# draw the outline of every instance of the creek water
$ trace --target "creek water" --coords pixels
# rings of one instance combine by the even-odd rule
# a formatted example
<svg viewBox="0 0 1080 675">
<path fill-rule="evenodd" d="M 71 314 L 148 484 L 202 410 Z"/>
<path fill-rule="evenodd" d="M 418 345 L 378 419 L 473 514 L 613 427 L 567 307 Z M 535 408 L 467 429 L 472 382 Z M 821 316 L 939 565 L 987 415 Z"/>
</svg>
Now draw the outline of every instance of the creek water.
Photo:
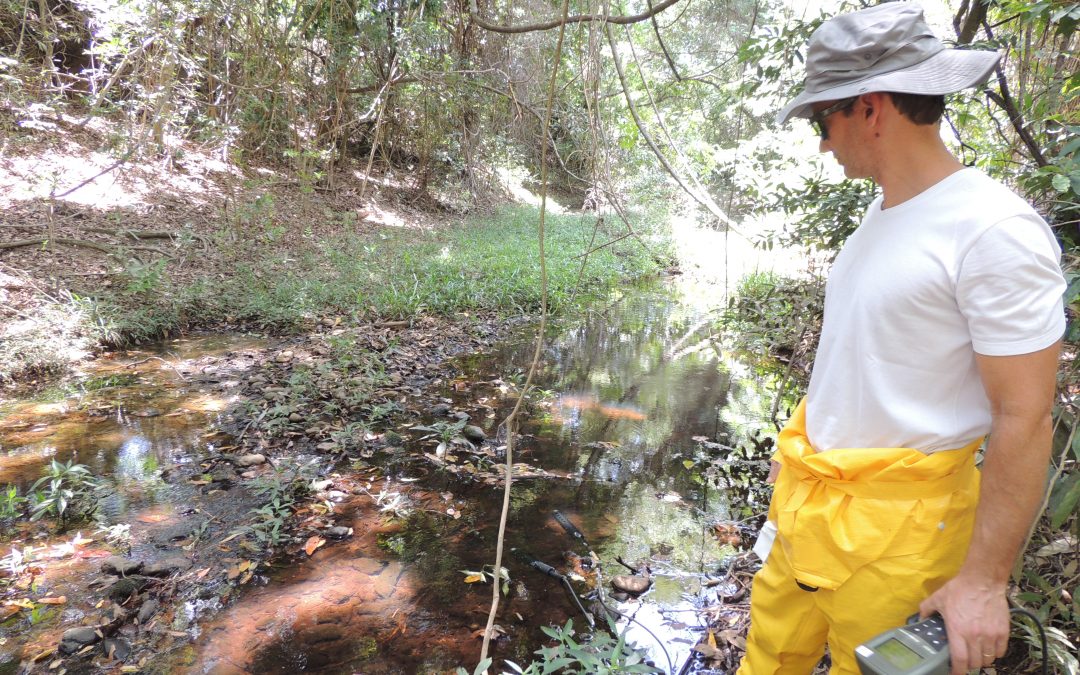
<svg viewBox="0 0 1080 675">
<path fill-rule="evenodd" d="M 515 445 L 523 476 L 515 481 L 506 537 L 507 594 L 501 605 L 493 657 L 525 664 L 548 639 L 539 628 L 573 621 L 578 632 L 587 633 L 581 610 L 560 583 L 526 564 L 531 558 L 586 577 L 570 582 L 576 592 L 588 596 L 593 571 L 580 566 L 588 548 L 568 534 L 553 516 L 557 510 L 578 527 L 601 563 L 599 580 L 607 603 L 622 614 L 617 625 L 662 671 L 679 672 L 704 630 L 699 611 L 733 590 L 720 583 L 729 560 L 748 547 L 766 506 L 762 485 L 769 444 L 772 377 L 724 349 L 715 309 L 687 297 L 675 282 L 657 283 L 623 290 L 549 329 L 534 390 L 529 393 Z M 476 661 L 493 587 L 475 577 L 491 568 L 502 489 L 496 482 L 507 432 L 498 425 L 512 408 L 532 354 L 535 331 L 526 326 L 490 351 L 457 360 L 458 376 L 439 393 L 452 413 L 465 413 L 490 436 L 482 452 L 453 444 L 444 456 L 426 430 L 454 421 L 423 410 L 400 426 L 407 440 L 404 451 L 380 453 L 363 464 L 339 465 L 329 478 L 351 487 L 336 506 L 336 523 L 353 527 L 354 536 L 277 567 L 258 584 L 208 613 L 171 620 L 189 639 L 154 656 L 145 667 L 150 672 L 281 673 L 302 671 L 380 673 L 445 672 Z M 103 385 L 94 395 L 15 407 L 0 422 L 0 482 L 28 483 L 48 458 L 74 458 L 130 487 L 112 510 L 149 526 L 183 510 L 191 488 L 160 481 L 162 469 L 196 460 L 220 440 L 208 435 L 256 344 L 234 337 L 225 341 L 178 342 L 169 353 L 186 364 L 178 370 L 154 360 L 161 352 L 133 355 L 94 374 Z M 616 599 L 607 580 L 627 572 L 617 560 L 651 573 L 651 589 L 639 598 Z"/>
</svg>

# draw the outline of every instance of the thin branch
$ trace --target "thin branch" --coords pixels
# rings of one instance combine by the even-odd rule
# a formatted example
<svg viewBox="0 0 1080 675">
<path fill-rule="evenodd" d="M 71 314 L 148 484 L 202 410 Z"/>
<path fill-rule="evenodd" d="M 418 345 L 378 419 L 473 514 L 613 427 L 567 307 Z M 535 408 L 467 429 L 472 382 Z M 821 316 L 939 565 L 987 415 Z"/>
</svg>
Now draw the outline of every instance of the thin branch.
<svg viewBox="0 0 1080 675">
<path fill-rule="evenodd" d="M 661 36 L 660 29 L 654 14 L 650 16 L 650 21 L 654 30 L 654 33 L 667 63 L 677 81 L 682 81 L 683 77 L 680 74 L 668 49 Z M 651 0 L 646 0 L 647 5 L 650 10 L 653 8 Z"/>
<path fill-rule="evenodd" d="M 547 143 L 541 149 L 541 198 L 538 229 L 538 240 L 541 289 L 540 318 L 532 361 L 520 396 L 505 422 L 508 433 L 506 453 L 504 491 L 497 538 L 496 555 L 494 566 L 493 597 L 483 637 L 480 662 L 486 661 L 499 604 L 501 585 L 498 577 L 502 564 L 506 525 L 510 508 L 513 479 L 513 456 L 516 419 L 528 392 L 538 368 L 546 333 L 548 293 L 545 242 L 545 224 L 548 176 L 547 163 Z M 545 119 L 545 129 L 549 130 L 554 106 L 555 94 L 565 32 L 565 20 L 569 7 L 569 0 L 564 0 L 562 11 L 564 22 L 560 25 L 554 56 Z"/>
<path fill-rule="evenodd" d="M 707 195 L 699 195 L 687 185 L 675 170 L 652 138 L 640 117 L 631 95 L 622 64 L 619 58 L 615 40 L 610 25 L 605 25 L 605 31 L 612 55 L 618 77 L 629 111 L 642 137 L 665 170 L 686 194 L 699 204 L 704 207 L 718 219 L 730 228 L 739 232 L 734 221 L 729 217 Z"/>
<path fill-rule="evenodd" d="M 676 4 L 680 0 L 665 0 L 647 11 L 637 15 L 612 17 L 601 15 L 590 14 L 569 16 L 559 19 L 518 26 L 506 26 L 490 23 L 479 17 L 476 0 L 472 0 L 470 14 L 473 21 L 480 27 L 493 32 L 513 34 L 548 30 L 559 27 L 563 27 L 567 24 L 600 21 L 623 25 L 636 23 L 647 20 L 662 11 Z"/>
</svg>

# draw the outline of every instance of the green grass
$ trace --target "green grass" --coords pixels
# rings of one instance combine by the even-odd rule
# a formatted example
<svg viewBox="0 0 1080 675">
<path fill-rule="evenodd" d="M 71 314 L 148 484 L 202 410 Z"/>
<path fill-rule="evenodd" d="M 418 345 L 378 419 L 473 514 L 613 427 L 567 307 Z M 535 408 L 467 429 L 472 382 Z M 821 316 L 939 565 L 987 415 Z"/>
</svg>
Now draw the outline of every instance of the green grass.
<svg viewBox="0 0 1080 675">
<path fill-rule="evenodd" d="M 227 253 L 236 259 L 228 274 L 202 278 L 182 287 L 172 282 L 164 269 L 146 266 L 126 269 L 127 280 L 91 299 L 75 297 L 48 307 L 48 321 L 19 341 L 18 353 L 5 354 L 1 346 L 0 383 L 20 373 L 57 373 L 65 370 L 65 349 L 76 340 L 84 350 L 97 344 L 127 346 L 162 337 L 183 328 L 242 324 L 277 331 L 291 331 L 326 313 L 403 319 L 420 315 L 483 311 L 518 314 L 538 311 L 542 299 L 537 235 L 538 209 L 526 206 L 509 206 L 433 231 L 386 228 L 375 233 L 345 233 L 302 252 L 283 250 L 271 241 Z M 595 216 L 548 214 L 545 220 L 549 310 L 556 314 L 612 287 L 657 273 L 658 262 L 672 259 L 666 233 L 644 222 L 634 223 L 652 250 L 646 250 L 635 238 L 626 238 L 591 254 L 577 288 L 581 254 L 590 248 Z M 594 246 L 624 235 L 621 225 L 611 224 L 608 232 L 597 232 Z"/>
<path fill-rule="evenodd" d="M 187 290 L 182 314 L 245 322 L 285 330 L 317 315 L 328 313 L 359 313 L 391 318 L 407 318 L 426 313 L 440 314 L 484 310 L 512 313 L 534 312 L 540 307 L 541 290 L 537 232 L 538 212 L 535 208 L 515 206 L 432 232 L 386 229 L 374 235 L 345 235 L 322 242 L 317 249 L 292 258 L 281 254 L 268 255 L 255 264 L 238 265 L 232 278 L 204 282 Z M 581 262 L 578 256 L 588 249 L 594 221 L 592 217 L 550 215 L 545 218 L 549 309 L 553 312 L 564 310 L 574 294 Z M 657 272 L 658 268 L 650 253 L 631 238 L 591 254 L 582 277 L 578 297 Z M 662 236 L 652 247 L 663 258 L 668 247 Z M 597 241 L 605 241 L 609 235 L 599 234 Z"/>
<path fill-rule="evenodd" d="M 256 266 L 238 267 L 236 277 L 224 283 L 212 294 L 221 314 L 265 325 L 283 326 L 323 312 L 370 312 L 384 317 L 405 318 L 425 313 L 448 314 L 464 311 L 491 310 L 522 313 L 537 310 L 541 296 L 540 269 L 536 230 L 538 211 L 525 207 L 505 207 L 487 218 L 481 217 L 433 233 L 410 230 L 385 230 L 373 237 L 345 236 L 322 243 L 321 249 L 294 260 L 267 258 Z M 588 216 L 547 216 L 546 238 L 549 308 L 556 312 L 563 309 L 573 295 L 582 253 L 587 249 L 594 219 Z M 580 291 L 586 293 L 656 272 L 657 267 L 643 247 L 630 238 L 592 254 L 585 270 Z"/>
</svg>

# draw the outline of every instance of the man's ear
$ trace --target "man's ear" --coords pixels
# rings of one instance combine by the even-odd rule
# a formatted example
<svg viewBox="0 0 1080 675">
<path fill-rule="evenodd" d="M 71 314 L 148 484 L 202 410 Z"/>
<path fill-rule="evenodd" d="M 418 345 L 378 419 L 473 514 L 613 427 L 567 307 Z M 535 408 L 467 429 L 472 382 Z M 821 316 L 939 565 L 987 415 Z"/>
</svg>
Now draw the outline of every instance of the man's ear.
<svg viewBox="0 0 1080 675">
<path fill-rule="evenodd" d="M 880 120 L 881 113 L 884 108 L 885 98 L 888 94 L 881 92 L 873 92 L 859 96 L 863 105 L 864 115 L 865 119 L 873 125 L 876 125 Z"/>
</svg>

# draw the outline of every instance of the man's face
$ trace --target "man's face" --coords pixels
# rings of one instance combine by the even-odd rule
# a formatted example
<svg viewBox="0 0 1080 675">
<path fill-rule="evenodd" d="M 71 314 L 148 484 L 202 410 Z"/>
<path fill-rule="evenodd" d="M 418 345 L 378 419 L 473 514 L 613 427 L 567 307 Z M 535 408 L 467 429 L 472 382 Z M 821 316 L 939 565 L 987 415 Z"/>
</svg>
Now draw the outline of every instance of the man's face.
<svg viewBox="0 0 1080 675">
<path fill-rule="evenodd" d="M 870 173 L 866 167 L 861 146 L 857 139 L 856 119 L 862 104 L 857 98 L 827 101 L 812 105 L 813 114 L 810 120 L 817 131 L 820 138 L 819 151 L 824 152 L 831 152 L 838 163 L 844 168 L 846 177 L 851 178 L 869 177 Z"/>
</svg>

